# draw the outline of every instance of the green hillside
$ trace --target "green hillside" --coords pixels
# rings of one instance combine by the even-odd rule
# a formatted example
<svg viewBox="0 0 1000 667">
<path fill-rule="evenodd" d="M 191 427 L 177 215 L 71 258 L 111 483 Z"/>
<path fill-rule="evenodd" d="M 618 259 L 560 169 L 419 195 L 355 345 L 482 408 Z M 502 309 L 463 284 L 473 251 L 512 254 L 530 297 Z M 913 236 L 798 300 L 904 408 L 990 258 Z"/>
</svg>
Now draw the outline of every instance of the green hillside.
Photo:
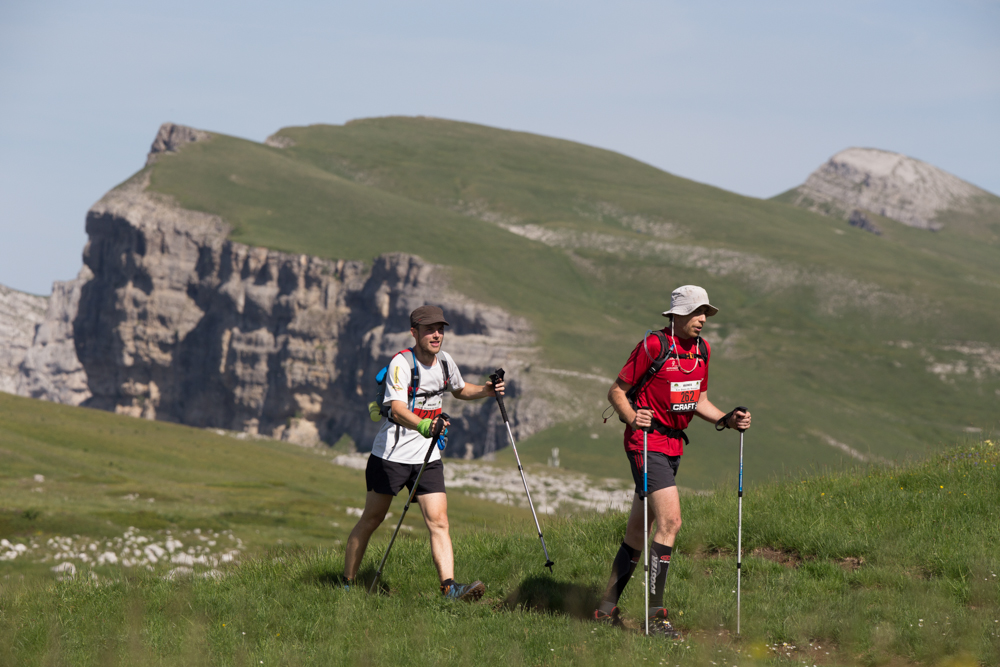
<svg viewBox="0 0 1000 667">
<path fill-rule="evenodd" d="M 723 408 L 745 403 L 755 411 L 748 476 L 857 461 L 859 457 L 904 458 L 955 440 L 965 429 L 993 427 L 1000 397 L 998 249 L 947 229 L 937 235 L 889 223 L 881 238 L 780 202 L 751 199 L 674 176 L 621 155 L 561 140 L 438 119 L 386 118 L 281 130 L 279 135 L 295 142 L 285 150 L 221 135 L 164 156 L 151 168 L 151 186 L 189 208 L 219 214 L 234 226 L 233 240 L 328 257 L 367 260 L 384 251 L 406 251 L 451 268 L 454 285 L 473 298 L 498 305 L 531 321 L 547 367 L 611 379 L 645 330 L 660 326 L 671 288 L 688 282 L 704 285 L 722 311 L 705 335 L 715 348 L 709 396 Z M 564 466 L 605 475 L 628 475 L 620 450 L 620 425 L 598 419 L 607 384 L 583 378 L 574 385 L 588 411 L 523 443 L 527 459 L 543 463 L 556 445 Z M 708 424 L 697 424 L 682 475 L 685 486 L 708 488 L 733 462 L 732 437 L 716 436 Z"/>
<path fill-rule="evenodd" d="M 239 546 L 238 562 L 281 544 L 290 548 L 329 548 L 345 540 L 358 517 L 350 512 L 363 507 L 365 492 L 364 472 L 333 465 L 329 453 L 270 440 L 243 440 L 194 428 L 124 417 L 95 410 L 70 407 L 0 393 L 0 538 L 37 544 L 32 550 L 2 565 L 4 574 L 52 577 L 58 551 L 88 552 L 94 558 L 127 533 L 163 544 L 167 531 L 188 546 L 198 545 L 210 559 Z M 457 493 L 450 495 L 449 512 L 454 533 L 483 529 L 505 518 L 530 523 L 530 514 Z M 409 512 L 403 526 L 425 531 L 419 512 Z M 94 567 L 101 574 L 117 571 L 119 563 Z M 161 557 L 154 569 L 161 575 L 172 567 Z M 47 543 L 52 539 L 65 540 L 71 550 Z M 405 500 L 397 500 L 391 512 L 399 512 Z M 212 534 L 214 544 L 200 538 Z"/>
<path fill-rule="evenodd" d="M 624 513 L 546 519 L 546 538 L 556 565 L 551 575 L 546 570 L 526 513 L 450 494 L 458 574 L 487 582 L 487 597 L 479 604 L 449 603 L 439 597 L 425 534 L 401 534 L 377 595 L 368 595 L 363 584 L 344 591 L 340 578 L 344 549 L 334 540 L 350 522 L 342 509 L 361 500 L 360 473 L 329 465 L 321 453 L 271 441 L 241 441 L 199 430 L 0 395 L 0 665 L 311 665 L 404 664 L 413 665 L 708 665 L 993 665 L 1000 659 L 1000 583 L 997 444 L 979 439 L 902 468 L 873 468 L 747 485 L 744 501 L 741 638 L 735 637 L 736 494 L 732 486 L 718 486 L 713 495 L 683 498 L 685 523 L 675 547 L 664 600 L 686 641 L 671 644 L 639 634 L 644 592 L 636 577 L 621 600 L 625 629 L 596 626 L 586 618 L 600 594 L 624 527 Z M 91 553 L 82 544 L 104 544 L 123 536 L 139 551 L 167 535 L 211 552 L 214 540 L 245 543 L 237 563 L 171 577 L 166 568 L 76 562 L 76 573 L 51 581 L 64 547 Z M 369 548 L 358 578 L 369 583 L 389 535 L 384 526 Z M 50 560 L 33 562 L 44 551 Z"/>
</svg>

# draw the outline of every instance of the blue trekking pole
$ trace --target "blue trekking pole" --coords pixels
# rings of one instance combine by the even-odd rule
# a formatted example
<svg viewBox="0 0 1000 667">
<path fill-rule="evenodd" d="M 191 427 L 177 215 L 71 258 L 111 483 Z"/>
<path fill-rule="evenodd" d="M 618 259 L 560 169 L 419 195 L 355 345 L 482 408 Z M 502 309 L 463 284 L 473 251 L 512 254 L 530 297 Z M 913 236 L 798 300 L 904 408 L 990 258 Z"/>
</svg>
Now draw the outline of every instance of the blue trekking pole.
<svg viewBox="0 0 1000 667">
<path fill-rule="evenodd" d="M 743 488 L 743 462 L 744 440 L 744 430 L 738 429 L 740 434 L 739 472 L 738 489 L 738 546 L 737 569 L 737 636 L 740 637 L 741 603 L 741 571 L 742 549 L 742 510 Z M 748 410 L 744 407 L 740 406 L 735 409 L 734 412 L 739 411 L 744 413 Z"/>
<path fill-rule="evenodd" d="M 740 433 L 739 469 L 738 486 L 738 538 L 737 561 L 737 636 L 740 636 L 741 606 L 742 533 L 742 510 L 743 488 L 743 463 L 744 441 L 744 429 L 737 429 Z M 743 406 L 738 406 L 718 420 L 716 424 L 716 430 L 721 431 L 729 428 L 728 419 L 738 413 L 745 413 L 749 410 Z"/>
<path fill-rule="evenodd" d="M 739 474 L 738 505 L 738 548 L 737 571 L 737 636 L 740 636 L 741 584 L 742 532 L 742 508 L 743 486 L 743 440 L 744 432 L 740 429 L 740 451 Z"/>
<path fill-rule="evenodd" d="M 644 579 L 645 605 L 645 635 L 649 635 L 649 557 L 648 548 L 649 538 L 648 533 L 649 529 L 648 516 L 648 436 L 649 428 L 642 428 L 643 434 L 643 526 L 644 530 L 643 547 Z M 637 410 L 649 409 L 645 407 L 638 407 Z"/>
<path fill-rule="evenodd" d="M 444 437 L 442 433 L 445 421 L 450 418 L 447 414 L 441 413 L 433 426 L 431 437 L 431 442 L 410 493 L 394 532 L 387 547 L 370 588 L 369 593 L 374 592 L 391 549 L 401 527 L 404 518 L 416 494 L 423 473 L 435 446 L 444 449 Z"/>
</svg>

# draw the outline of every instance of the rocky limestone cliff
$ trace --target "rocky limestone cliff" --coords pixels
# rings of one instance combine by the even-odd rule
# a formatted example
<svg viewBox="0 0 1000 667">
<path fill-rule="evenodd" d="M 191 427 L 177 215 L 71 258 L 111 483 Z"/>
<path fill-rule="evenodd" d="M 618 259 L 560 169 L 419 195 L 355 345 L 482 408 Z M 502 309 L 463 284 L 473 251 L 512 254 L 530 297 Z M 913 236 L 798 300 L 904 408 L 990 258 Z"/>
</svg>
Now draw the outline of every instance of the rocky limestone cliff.
<svg viewBox="0 0 1000 667">
<path fill-rule="evenodd" d="M 933 230 L 940 229 L 941 224 L 937 219 L 942 212 L 972 210 L 972 202 L 988 193 L 930 164 L 896 153 L 871 148 L 850 148 L 837 154 L 810 175 L 804 184 L 793 191 L 792 203 L 822 213 L 839 215 L 847 219 L 856 210 L 869 211 L 914 227 Z"/>
<path fill-rule="evenodd" d="M 77 353 L 88 375 L 92 396 L 87 405 L 138 417 L 256 433 L 306 445 L 335 442 L 346 433 L 365 451 L 379 426 L 369 420 L 366 406 L 374 392 L 374 374 L 394 353 L 410 344 L 408 313 L 425 302 L 442 305 L 451 323 L 445 345 L 467 378 L 476 383 L 500 364 L 514 373 L 509 402 L 516 437 L 524 437 L 553 423 L 547 402 L 538 398 L 547 376 L 526 372 L 535 352 L 527 323 L 497 308 L 473 302 L 449 287 L 447 270 L 406 254 L 381 255 L 370 267 L 360 262 L 294 255 L 228 241 L 229 225 L 216 216 L 178 208 L 164 197 L 147 192 L 148 171 L 109 193 L 88 212 L 85 263 L 94 276 L 83 285 L 74 327 Z M 453 415 L 449 455 L 485 455 L 506 444 L 495 401 L 460 402 L 448 396 L 444 409 Z M 195 136 L 161 128 L 159 136 Z M 558 399 L 559 391 L 547 386 L 546 393 Z"/>
<path fill-rule="evenodd" d="M 45 297 L 28 294 L 0 285 L 0 390 L 9 393 L 16 393 L 20 376 L 20 366 L 32 343 L 36 329 L 44 320 L 48 299 Z"/>
<path fill-rule="evenodd" d="M 90 397 L 86 374 L 77 357 L 73 337 L 73 321 L 76 316 L 81 287 L 91 276 L 85 266 L 76 280 L 53 283 L 53 291 L 50 297 L 28 295 L 0 286 L 0 390 L 24 396 L 77 406 Z"/>
<path fill-rule="evenodd" d="M 44 319 L 36 329 L 32 344 L 21 363 L 17 393 L 21 395 L 71 405 L 79 405 L 91 397 L 86 373 L 76 354 L 73 324 L 77 314 L 82 287 L 92 276 L 89 269 L 84 265 L 76 279 L 69 281 L 58 281 L 54 283 Z"/>
</svg>

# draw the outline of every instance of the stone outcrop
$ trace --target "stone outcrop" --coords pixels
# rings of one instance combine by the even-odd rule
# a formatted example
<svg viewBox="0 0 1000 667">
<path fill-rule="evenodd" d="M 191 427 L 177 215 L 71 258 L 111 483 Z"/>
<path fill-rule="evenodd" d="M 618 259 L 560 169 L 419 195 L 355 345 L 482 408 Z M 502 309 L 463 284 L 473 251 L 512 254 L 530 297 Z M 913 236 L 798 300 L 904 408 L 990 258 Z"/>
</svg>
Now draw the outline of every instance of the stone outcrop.
<svg viewBox="0 0 1000 667">
<path fill-rule="evenodd" d="M 143 172 L 107 195 L 88 212 L 84 262 L 94 276 L 83 285 L 74 327 L 77 353 L 88 374 L 91 396 L 86 405 L 139 417 L 255 433 L 303 444 L 333 443 L 347 433 L 361 449 L 367 449 L 379 425 L 370 421 L 366 407 L 374 392 L 374 375 L 392 354 L 410 344 L 408 312 L 425 302 L 443 306 L 451 323 L 445 345 L 469 380 L 478 383 L 499 364 L 510 370 L 524 369 L 535 353 L 527 323 L 497 308 L 475 303 L 450 288 L 446 270 L 405 254 L 382 255 L 371 264 L 290 254 L 228 241 L 229 226 L 216 216 L 181 209 L 146 190 L 148 174 Z M 470 442 L 478 456 L 504 446 L 506 434 L 499 420 L 495 401 L 460 402 L 448 397 L 445 410 L 454 415 L 448 453 L 462 456 Z M 520 399 L 538 393 L 528 372 L 508 389 L 517 438 L 552 424 L 545 401 Z"/>
<path fill-rule="evenodd" d="M 153 164 L 162 153 L 176 152 L 185 144 L 206 140 L 211 137 L 210 133 L 192 128 L 172 123 L 164 123 L 160 127 L 147 156 L 146 166 Z"/>
<path fill-rule="evenodd" d="M 73 323 L 76 317 L 82 286 L 93 276 L 85 265 L 75 280 L 54 282 L 52 294 L 48 299 L 45 317 L 36 329 L 31 346 L 21 364 L 17 394 L 70 405 L 79 405 L 91 397 L 86 373 L 77 356 L 73 334 Z"/>
<path fill-rule="evenodd" d="M 20 379 L 20 367 L 34 338 L 36 329 L 44 320 L 48 301 L 46 297 L 28 294 L 0 285 L 0 390 L 9 393 L 16 393 Z"/>
<path fill-rule="evenodd" d="M 0 286 L 0 391 L 72 405 L 78 405 L 90 397 L 86 374 L 76 355 L 73 337 L 73 321 L 76 316 L 81 286 L 91 277 L 85 266 L 76 280 L 54 282 L 52 295 L 48 297 L 29 295 Z"/>
<path fill-rule="evenodd" d="M 932 165 L 897 153 L 867 148 L 850 148 L 837 154 L 810 175 L 804 184 L 793 191 L 792 203 L 822 213 L 839 215 L 847 219 L 854 210 L 869 211 L 913 227 L 934 230 L 942 228 L 937 216 L 946 211 L 972 211 L 976 199 L 990 194 Z"/>
<path fill-rule="evenodd" d="M 850 215 L 847 222 L 852 226 L 879 236 L 883 233 L 881 230 L 871 219 L 868 214 L 863 211 L 855 209 Z"/>
</svg>

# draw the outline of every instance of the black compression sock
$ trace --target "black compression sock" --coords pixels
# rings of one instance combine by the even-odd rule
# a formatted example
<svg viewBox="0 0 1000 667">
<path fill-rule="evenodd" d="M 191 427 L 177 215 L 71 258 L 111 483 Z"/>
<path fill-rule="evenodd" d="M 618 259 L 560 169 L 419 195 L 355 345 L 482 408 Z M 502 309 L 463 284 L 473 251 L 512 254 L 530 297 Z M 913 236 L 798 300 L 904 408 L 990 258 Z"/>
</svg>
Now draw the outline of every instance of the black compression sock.
<svg viewBox="0 0 1000 667">
<path fill-rule="evenodd" d="M 641 550 L 633 549 L 623 541 L 613 562 L 611 582 L 600 605 L 600 610 L 609 614 L 617 604 L 628 582 L 632 576 L 641 556 Z"/>
<path fill-rule="evenodd" d="M 663 607 L 663 594 L 672 551 L 672 547 L 661 544 L 653 541 L 650 550 L 650 591 L 649 604 L 650 608 Z"/>
</svg>

